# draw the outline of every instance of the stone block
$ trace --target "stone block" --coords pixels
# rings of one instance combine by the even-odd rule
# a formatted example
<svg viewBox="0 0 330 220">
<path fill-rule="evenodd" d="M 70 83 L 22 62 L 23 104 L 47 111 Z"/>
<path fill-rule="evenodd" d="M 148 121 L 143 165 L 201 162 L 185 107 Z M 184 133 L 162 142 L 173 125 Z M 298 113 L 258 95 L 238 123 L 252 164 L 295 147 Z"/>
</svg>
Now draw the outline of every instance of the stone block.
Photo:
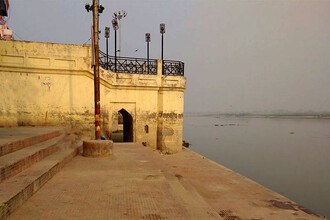
<svg viewBox="0 0 330 220">
<path fill-rule="evenodd" d="M 89 140 L 83 142 L 83 156 L 90 157 L 104 157 L 109 156 L 113 154 L 113 141 L 109 140 Z"/>
</svg>

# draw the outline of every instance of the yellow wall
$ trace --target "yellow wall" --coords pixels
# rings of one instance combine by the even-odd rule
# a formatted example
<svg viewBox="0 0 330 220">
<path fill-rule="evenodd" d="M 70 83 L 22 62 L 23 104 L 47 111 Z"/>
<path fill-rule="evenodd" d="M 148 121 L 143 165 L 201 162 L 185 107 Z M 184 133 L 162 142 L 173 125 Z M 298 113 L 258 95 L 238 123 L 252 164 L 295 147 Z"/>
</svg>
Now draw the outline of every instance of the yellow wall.
<svg viewBox="0 0 330 220">
<path fill-rule="evenodd" d="M 87 134 L 93 137 L 94 131 L 94 102 L 93 73 L 91 67 L 91 45 L 72 45 L 32 42 L 18 41 L 0 41 L 0 126 L 45 125 L 58 125 L 71 127 L 75 132 Z M 102 134 L 110 139 L 112 130 L 112 121 L 118 111 L 123 108 L 133 116 L 133 139 L 137 142 L 146 142 L 148 146 L 159 149 L 165 152 L 173 153 L 181 150 L 182 137 L 183 94 L 186 87 L 186 78 L 179 76 L 163 76 L 159 67 L 157 75 L 115 73 L 101 69 L 101 102 Z M 145 133 L 145 125 L 149 125 L 149 133 Z"/>
</svg>

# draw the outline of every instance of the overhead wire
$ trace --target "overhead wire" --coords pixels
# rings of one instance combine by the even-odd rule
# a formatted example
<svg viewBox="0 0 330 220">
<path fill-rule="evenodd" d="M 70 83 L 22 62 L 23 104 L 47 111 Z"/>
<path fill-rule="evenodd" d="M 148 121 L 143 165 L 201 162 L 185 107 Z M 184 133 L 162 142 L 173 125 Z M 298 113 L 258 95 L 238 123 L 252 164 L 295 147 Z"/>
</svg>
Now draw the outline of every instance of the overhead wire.
<svg viewBox="0 0 330 220">
<path fill-rule="evenodd" d="M 91 40 L 91 36 L 87 41 L 82 44 L 83 45 L 87 43 L 87 42 Z"/>
<path fill-rule="evenodd" d="M 13 31 L 13 34 L 21 40 L 25 40 L 22 38 L 17 34 Z"/>
</svg>

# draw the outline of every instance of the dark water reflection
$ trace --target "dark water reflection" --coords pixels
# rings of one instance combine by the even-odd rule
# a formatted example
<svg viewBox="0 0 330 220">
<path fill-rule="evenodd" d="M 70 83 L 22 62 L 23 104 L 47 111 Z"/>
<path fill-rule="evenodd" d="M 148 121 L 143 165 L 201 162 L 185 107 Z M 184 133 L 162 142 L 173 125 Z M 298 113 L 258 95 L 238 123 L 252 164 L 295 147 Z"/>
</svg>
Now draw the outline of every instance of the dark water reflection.
<svg viewBox="0 0 330 220">
<path fill-rule="evenodd" d="M 194 116 L 184 116 L 184 124 L 183 139 L 192 144 L 191 149 L 267 187 L 320 214 L 330 217 L 330 119 L 292 119 L 270 118 L 254 118 L 232 117 L 222 116 L 218 117 Z"/>
</svg>

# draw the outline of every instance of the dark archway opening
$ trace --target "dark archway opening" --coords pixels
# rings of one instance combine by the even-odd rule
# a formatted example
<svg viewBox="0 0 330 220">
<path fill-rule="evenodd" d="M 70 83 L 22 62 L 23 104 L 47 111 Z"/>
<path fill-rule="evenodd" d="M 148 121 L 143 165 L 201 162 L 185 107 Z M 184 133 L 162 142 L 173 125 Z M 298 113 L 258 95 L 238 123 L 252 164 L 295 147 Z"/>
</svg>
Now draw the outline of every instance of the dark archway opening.
<svg viewBox="0 0 330 220">
<path fill-rule="evenodd" d="M 122 110 L 118 111 L 122 114 L 123 118 L 123 142 L 133 142 L 133 119 L 131 115 L 124 109 L 120 109 Z"/>
<path fill-rule="evenodd" d="M 113 140 L 115 142 L 133 142 L 133 117 L 124 109 L 120 109 L 122 110 L 118 111 L 118 117 L 113 120 L 115 120 L 116 128 L 113 132 L 113 136 L 112 134 Z"/>
</svg>

